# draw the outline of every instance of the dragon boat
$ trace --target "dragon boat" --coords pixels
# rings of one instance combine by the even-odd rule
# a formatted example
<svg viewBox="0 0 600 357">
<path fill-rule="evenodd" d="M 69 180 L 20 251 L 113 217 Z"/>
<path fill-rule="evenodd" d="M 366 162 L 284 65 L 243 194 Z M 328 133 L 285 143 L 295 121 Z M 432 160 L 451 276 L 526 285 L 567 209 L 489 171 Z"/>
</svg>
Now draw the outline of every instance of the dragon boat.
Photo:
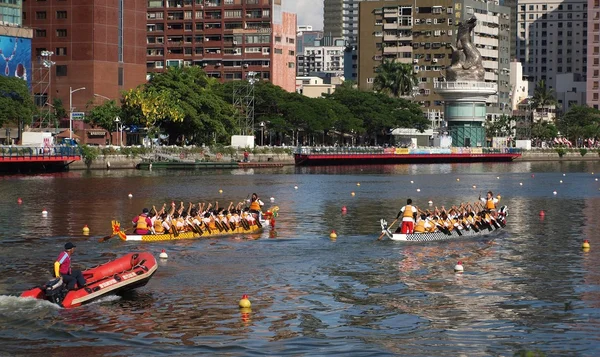
<svg viewBox="0 0 600 357">
<path fill-rule="evenodd" d="M 75 307 L 91 302 L 107 295 L 119 294 L 146 285 L 157 269 L 157 261 L 151 253 L 144 252 L 140 253 L 131 253 L 119 258 L 81 272 L 86 280 L 86 285 L 72 290 L 68 290 L 62 279 L 58 278 L 49 281 L 43 285 L 35 287 L 22 293 L 20 297 L 27 297 L 47 300 L 65 308 Z"/>
<path fill-rule="evenodd" d="M 101 240 L 106 240 L 114 236 L 118 236 L 122 241 L 161 241 L 217 237 L 231 235 L 261 233 L 266 227 L 274 228 L 275 224 L 275 218 L 278 214 L 279 208 L 276 206 L 264 212 L 254 225 L 245 224 L 234 227 L 223 224 L 219 224 L 216 229 L 208 229 L 195 226 L 192 231 L 176 232 L 172 232 L 160 234 L 147 234 L 143 235 L 135 234 L 126 234 L 125 230 L 121 229 L 120 222 L 112 220 L 112 235 L 106 237 Z"/>
<path fill-rule="evenodd" d="M 508 214 L 508 210 L 507 206 L 502 206 L 498 212 L 498 216 L 495 221 L 483 228 L 471 227 L 460 229 L 456 228 L 446 233 L 439 231 L 427 233 L 422 233 L 404 234 L 390 231 L 387 221 L 383 219 L 380 220 L 381 228 L 382 229 L 381 234 L 387 236 L 390 240 L 408 242 L 419 242 L 440 241 L 444 241 L 478 237 L 488 235 L 500 230 L 503 229 L 506 224 L 506 217 Z"/>
</svg>

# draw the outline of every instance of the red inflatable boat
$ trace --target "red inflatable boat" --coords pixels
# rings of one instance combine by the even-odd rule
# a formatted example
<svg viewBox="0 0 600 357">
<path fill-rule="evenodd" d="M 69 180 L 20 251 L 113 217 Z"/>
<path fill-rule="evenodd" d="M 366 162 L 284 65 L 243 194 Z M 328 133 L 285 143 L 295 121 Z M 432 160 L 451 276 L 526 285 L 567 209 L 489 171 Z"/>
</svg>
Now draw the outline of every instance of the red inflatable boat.
<svg viewBox="0 0 600 357">
<path fill-rule="evenodd" d="M 68 292 L 60 277 L 48 282 L 42 286 L 35 287 L 22 293 L 20 297 L 30 297 L 48 300 L 65 308 L 76 307 L 107 295 L 117 294 L 143 286 L 148 282 L 157 269 L 157 261 L 151 253 L 146 252 L 142 253 L 131 253 L 117 259 L 81 272 L 86 280 L 86 285 Z"/>
</svg>

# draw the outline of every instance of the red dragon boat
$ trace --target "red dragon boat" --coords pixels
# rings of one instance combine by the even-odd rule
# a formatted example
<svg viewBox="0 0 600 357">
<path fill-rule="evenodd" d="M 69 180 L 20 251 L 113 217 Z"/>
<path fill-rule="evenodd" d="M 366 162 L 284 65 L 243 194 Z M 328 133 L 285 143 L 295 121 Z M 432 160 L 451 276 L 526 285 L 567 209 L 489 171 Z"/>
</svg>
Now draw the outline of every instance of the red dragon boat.
<svg viewBox="0 0 600 357">
<path fill-rule="evenodd" d="M 20 297 L 29 297 L 47 300 L 66 308 L 76 307 L 108 295 L 119 294 L 146 285 L 157 269 L 157 261 L 151 253 L 144 252 L 140 253 L 130 253 L 124 256 L 101 265 L 81 271 L 86 281 L 86 286 L 78 287 L 74 290 L 67 290 L 61 278 L 54 279 L 41 286 L 37 286 L 22 293 Z"/>
</svg>

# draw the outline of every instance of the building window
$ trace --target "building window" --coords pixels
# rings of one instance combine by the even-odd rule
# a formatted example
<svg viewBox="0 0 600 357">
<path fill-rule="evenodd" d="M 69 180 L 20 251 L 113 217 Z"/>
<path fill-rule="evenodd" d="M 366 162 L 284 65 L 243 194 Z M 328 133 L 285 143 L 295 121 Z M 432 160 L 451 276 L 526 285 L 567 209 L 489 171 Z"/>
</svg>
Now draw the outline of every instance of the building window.
<svg viewBox="0 0 600 357">
<path fill-rule="evenodd" d="M 46 19 L 47 15 L 46 16 L 46 11 L 37 11 L 36 14 L 36 19 L 41 20 L 42 20 Z"/>
<path fill-rule="evenodd" d="M 67 19 L 67 11 L 56 11 L 56 18 L 59 19 Z"/>
<path fill-rule="evenodd" d="M 55 52 L 57 56 L 66 56 L 67 54 L 67 48 L 65 47 L 57 47 Z"/>
<path fill-rule="evenodd" d="M 40 29 L 36 29 L 35 32 L 35 37 L 46 37 L 46 30 Z"/>
<path fill-rule="evenodd" d="M 124 0 L 119 0 L 118 17 L 118 60 L 119 62 L 123 62 L 123 24 Z"/>
<path fill-rule="evenodd" d="M 118 70 L 118 84 L 119 86 L 123 86 L 124 84 L 124 69 L 121 67 L 119 67 Z"/>
<path fill-rule="evenodd" d="M 367 83 L 374 83 L 374 77 L 370 77 L 368 78 L 367 79 Z"/>
<path fill-rule="evenodd" d="M 67 65 L 56 65 L 56 76 L 67 76 Z"/>
<path fill-rule="evenodd" d="M 67 37 L 67 30 L 65 29 L 57 29 L 56 32 L 56 36 L 59 37 Z"/>
</svg>

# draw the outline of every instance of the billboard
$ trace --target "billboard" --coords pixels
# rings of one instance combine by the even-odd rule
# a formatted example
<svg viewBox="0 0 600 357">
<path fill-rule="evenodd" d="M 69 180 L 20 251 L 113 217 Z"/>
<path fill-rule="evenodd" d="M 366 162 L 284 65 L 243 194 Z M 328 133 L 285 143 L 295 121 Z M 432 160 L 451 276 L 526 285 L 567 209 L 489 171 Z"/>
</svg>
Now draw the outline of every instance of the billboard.
<svg viewBox="0 0 600 357">
<path fill-rule="evenodd" d="M 31 88 L 32 69 L 31 58 L 31 39 L 11 36 L 0 36 L 0 75 L 17 77 L 27 81 L 29 87 Z"/>
</svg>

